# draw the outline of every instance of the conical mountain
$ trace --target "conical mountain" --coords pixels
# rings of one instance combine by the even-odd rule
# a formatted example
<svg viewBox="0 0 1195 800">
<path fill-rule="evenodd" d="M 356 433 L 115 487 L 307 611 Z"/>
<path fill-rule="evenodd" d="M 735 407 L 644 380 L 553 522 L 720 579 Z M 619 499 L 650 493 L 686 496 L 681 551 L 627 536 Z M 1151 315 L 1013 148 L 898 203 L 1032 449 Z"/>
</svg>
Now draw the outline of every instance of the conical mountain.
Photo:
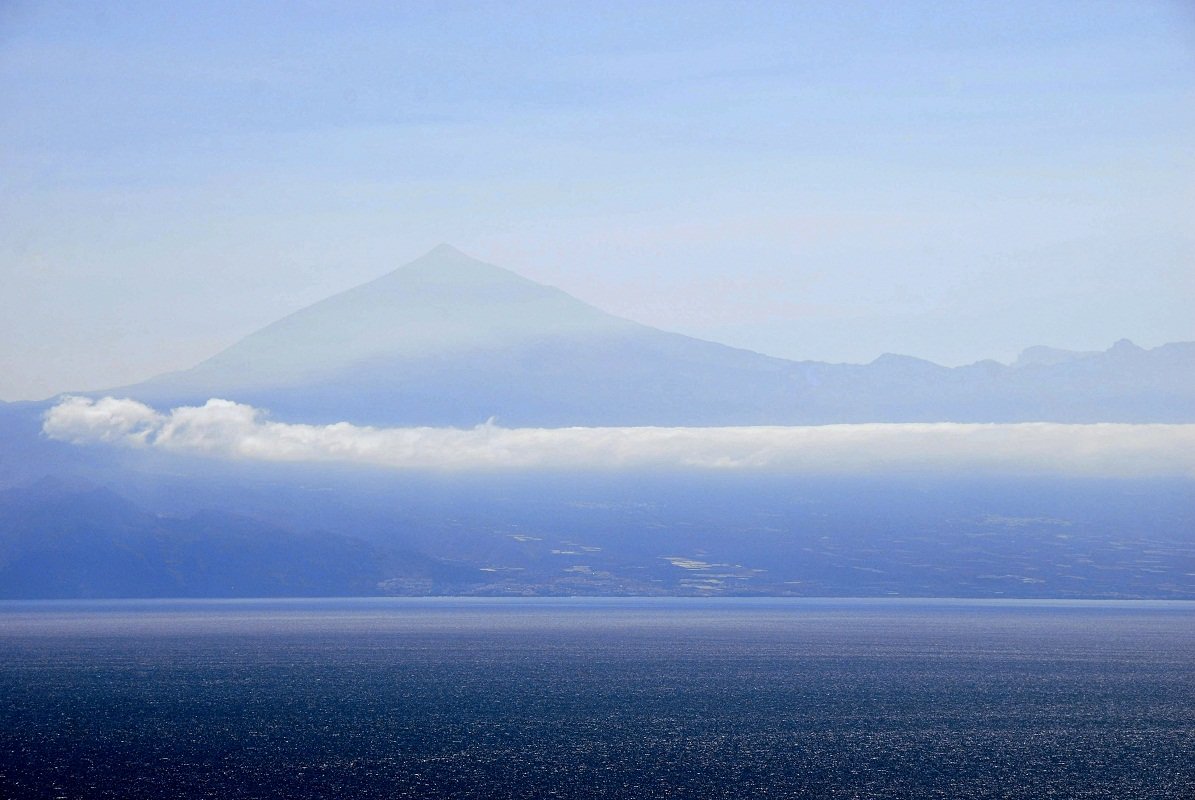
<svg viewBox="0 0 1195 800">
<path fill-rule="evenodd" d="M 218 387 L 238 390 L 304 384 L 364 363 L 446 357 L 471 351 L 504 349 L 547 337 L 569 337 L 625 332 L 635 327 L 634 323 L 611 316 L 556 289 L 535 283 L 507 270 L 474 259 L 443 243 L 422 257 L 379 278 L 311 305 L 263 328 L 189 371 L 167 378 L 174 386 L 189 383 L 205 391 Z"/>
<path fill-rule="evenodd" d="M 794 365 L 790 362 L 658 330 L 608 314 L 561 291 L 469 257 L 449 245 L 440 245 L 420 258 L 377 279 L 304 308 L 252 334 L 192 369 L 159 377 L 128 390 L 131 395 L 160 405 L 201 402 L 210 397 L 224 397 L 268 408 L 279 418 L 323 421 L 347 419 L 358 423 L 474 425 L 494 416 L 504 424 L 724 424 L 775 420 L 778 404 L 793 396 L 785 388 Z"/>
<path fill-rule="evenodd" d="M 267 326 L 194 368 L 112 392 L 165 407 L 222 397 L 268 409 L 280 420 L 388 425 L 476 425 L 494 416 L 501 425 L 724 425 L 934 421 L 1195 422 L 1195 344 L 1173 344 L 1147 350 L 1122 341 L 1103 353 L 1073 353 L 1034 348 L 1012 367 L 989 361 L 952 369 L 905 356 L 886 355 L 867 365 L 792 362 L 659 330 L 608 314 L 564 293 L 441 245 L 417 260 L 371 282 L 326 299 Z"/>
</svg>

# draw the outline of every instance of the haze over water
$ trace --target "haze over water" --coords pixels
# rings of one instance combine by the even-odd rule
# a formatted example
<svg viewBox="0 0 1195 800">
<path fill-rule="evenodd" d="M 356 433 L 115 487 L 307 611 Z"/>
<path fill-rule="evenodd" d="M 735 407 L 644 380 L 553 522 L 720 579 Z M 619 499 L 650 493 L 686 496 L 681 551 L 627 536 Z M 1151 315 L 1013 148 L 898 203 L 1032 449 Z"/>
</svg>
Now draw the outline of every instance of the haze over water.
<svg viewBox="0 0 1195 800">
<path fill-rule="evenodd" d="M 1181 798 L 1195 792 L 1195 627 L 1192 609 L 1180 603 L 1107 603 L 797 600 L 373 599 L 369 600 L 11 603 L 0 608 L 0 791 L 7 797 L 498 797 L 748 797 Z"/>
</svg>

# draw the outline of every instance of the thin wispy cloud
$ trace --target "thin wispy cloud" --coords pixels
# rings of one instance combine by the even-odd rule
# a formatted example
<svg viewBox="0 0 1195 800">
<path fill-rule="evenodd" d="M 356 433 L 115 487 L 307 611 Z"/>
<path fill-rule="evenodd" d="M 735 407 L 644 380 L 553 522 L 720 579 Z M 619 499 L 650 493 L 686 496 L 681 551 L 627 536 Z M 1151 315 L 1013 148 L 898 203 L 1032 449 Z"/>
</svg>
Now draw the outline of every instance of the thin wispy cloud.
<svg viewBox="0 0 1195 800">
<path fill-rule="evenodd" d="M 201 407 L 179 407 L 163 413 L 131 399 L 67 397 L 45 413 L 43 432 L 52 439 L 81 444 L 105 444 L 225 458 L 288 462 L 339 462 L 408 470 L 661 469 L 751 470 L 811 474 L 883 473 L 909 470 L 1128 477 L 1195 476 L 1195 424 L 1068 424 L 1046 423 L 986 424 L 944 423 L 846 424 L 826 426 L 502 428 L 489 423 L 469 429 L 419 427 L 379 428 L 349 424 L 309 425 L 271 421 L 262 409 L 214 398 Z"/>
</svg>

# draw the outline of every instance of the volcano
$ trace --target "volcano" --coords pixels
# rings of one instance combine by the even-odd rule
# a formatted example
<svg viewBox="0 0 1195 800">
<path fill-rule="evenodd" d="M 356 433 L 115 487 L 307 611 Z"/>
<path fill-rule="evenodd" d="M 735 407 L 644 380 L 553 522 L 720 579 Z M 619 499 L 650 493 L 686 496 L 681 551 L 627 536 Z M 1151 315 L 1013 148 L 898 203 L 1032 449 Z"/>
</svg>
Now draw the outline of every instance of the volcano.
<svg viewBox="0 0 1195 800">
<path fill-rule="evenodd" d="M 223 397 L 270 409 L 276 418 L 316 421 L 348 420 L 368 424 L 472 425 L 494 418 L 506 425 L 698 425 L 763 423 L 796 418 L 796 363 L 663 331 L 608 314 L 561 291 L 472 258 L 445 244 L 377 279 L 307 307 L 252 334 L 191 370 L 165 375 L 120 391 L 153 404 L 172 405 Z"/>
<path fill-rule="evenodd" d="M 1146 351 L 1123 339 L 1104 352 L 1073 352 L 1035 346 L 1010 366 L 989 360 L 951 369 L 916 358 L 887 354 L 866 365 L 790 361 L 656 329 L 603 311 L 561 291 L 475 259 L 445 244 L 373 281 L 311 305 L 256 332 L 194 368 L 106 392 L 166 407 L 224 398 L 268 409 L 277 420 L 319 423 L 347 420 L 358 424 L 472 426 L 494 418 L 501 426 L 679 426 L 820 424 L 854 422 L 1195 422 L 1195 343 L 1174 343 Z"/>
</svg>

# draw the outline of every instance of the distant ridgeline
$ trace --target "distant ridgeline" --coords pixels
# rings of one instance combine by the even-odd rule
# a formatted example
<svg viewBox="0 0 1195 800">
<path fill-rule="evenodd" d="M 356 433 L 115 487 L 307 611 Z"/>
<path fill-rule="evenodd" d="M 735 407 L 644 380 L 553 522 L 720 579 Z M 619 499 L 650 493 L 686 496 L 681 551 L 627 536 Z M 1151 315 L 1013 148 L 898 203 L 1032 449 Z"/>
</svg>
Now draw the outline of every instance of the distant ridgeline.
<svg viewBox="0 0 1195 800">
<path fill-rule="evenodd" d="M 444 244 L 423 257 L 372 282 L 314 304 L 260 330 L 192 369 L 101 393 L 138 399 L 158 407 L 198 404 L 216 396 L 271 410 L 275 419 L 313 423 L 345 420 L 360 424 L 472 426 L 492 417 L 505 426 L 630 425 L 730 425 L 932 421 L 1195 422 L 1195 343 L 1174 343 L 1146 351 L 1125 340 L 1097 354 L 1031 347 L 1011 366 L 988 361 L 951 369 L 908 356 L 885 355 L 866 365 L 794 362 L 663 331 L 610 315 L 563 292 L 475 260 Z"/>
</svg>

